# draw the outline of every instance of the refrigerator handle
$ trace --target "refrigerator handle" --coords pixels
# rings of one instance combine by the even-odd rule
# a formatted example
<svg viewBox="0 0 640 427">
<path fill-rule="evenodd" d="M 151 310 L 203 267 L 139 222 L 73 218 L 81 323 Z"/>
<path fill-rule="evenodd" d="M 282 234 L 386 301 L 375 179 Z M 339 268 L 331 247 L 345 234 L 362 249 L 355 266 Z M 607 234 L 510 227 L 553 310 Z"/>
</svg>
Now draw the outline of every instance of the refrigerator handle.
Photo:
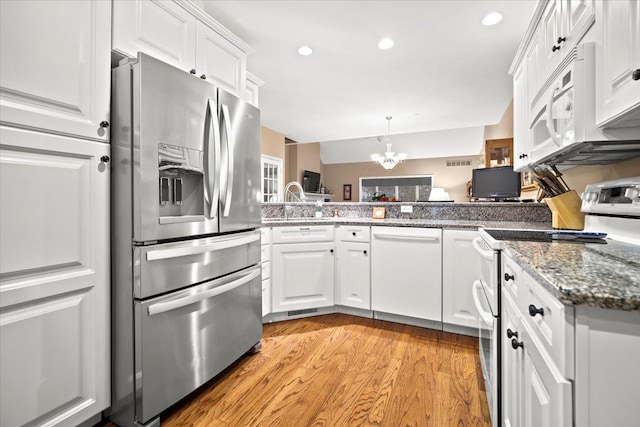
<svg viewBox="0 0 640 427">
<path fill-rule="evenodd" d="M 151 316 L 180 308 L 223 294 L 241 286 L 260 276 L 261 272 L 261 269 L 257 269 L 238 279 L 220 286 L 198 293 L 177 299 L 164 302 L 159 302 L 149 306 L 148 309 L 148 315 Z"/>
<path fill-rule="evenodd" d="M 234 171 L 234 141 L 232 140 L 232 136 L 228 106 L 222 103 L 222 113 L 226 136 L 227 153 L 228 161 L 226 185 L 226 189 L 224 203 L 223 217 L 229 217 L 232 198 Z"/>
<path fill-rule="evenodd" d="M 207 204 L 206 215 L 207 219 L 215 219 L 218 214 L 218 204 L 220 190 L 219 181 L 220 145 L 220 133 L 218 120 L 217 109 L 211 99 L 207 99 L 206 125 L 206 129 L 204 145 L 204 152 L 205 162 L 204 166 L 205 190 L 205 199 Z M 213 144 L 210 140 L 213 133 Z"/>
</svg>

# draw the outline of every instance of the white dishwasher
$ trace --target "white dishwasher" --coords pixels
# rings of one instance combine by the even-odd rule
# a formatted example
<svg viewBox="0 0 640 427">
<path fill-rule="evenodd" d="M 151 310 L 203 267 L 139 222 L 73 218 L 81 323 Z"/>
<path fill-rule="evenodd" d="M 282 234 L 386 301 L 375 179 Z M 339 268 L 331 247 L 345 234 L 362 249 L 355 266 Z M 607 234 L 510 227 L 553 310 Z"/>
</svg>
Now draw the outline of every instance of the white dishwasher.
<svg viewBox="0 0 640 427">
<path fill-rule="evenodd" d="M 389 227 L 374 226 L 371 232 L 371 267 L 372 307 L 374 311 L 427 320 L 442 322 L 442 230 L 433 228 Z"/>
</svg>

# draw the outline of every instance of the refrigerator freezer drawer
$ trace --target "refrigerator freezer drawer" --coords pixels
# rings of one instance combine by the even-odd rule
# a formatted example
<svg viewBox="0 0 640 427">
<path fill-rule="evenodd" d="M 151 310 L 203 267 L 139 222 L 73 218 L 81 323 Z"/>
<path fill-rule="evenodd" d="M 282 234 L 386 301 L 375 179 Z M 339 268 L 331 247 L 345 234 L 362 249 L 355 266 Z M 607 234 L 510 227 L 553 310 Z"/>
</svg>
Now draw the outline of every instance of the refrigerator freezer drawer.
<svg viewBox="0 0 640 427">
<path fill-rule="evenodd" d="M 261 255 L 260 234 L 259 229 L 250 232 L 142 247 L 135 247 L 134 251 L 135 267 L 134 290 L 136 298 L 142 299 L 163 293 L 179 289 L 217 277 L 237 271 L 260 262 Z"/>
<path fill-rule="evenodd" d="M 136 358 L 136 419 L 144 424 L 221 372 L 261 340 L 262 332 L 262 284 L 259 267 L 255 267 L 224 278 L 143 302 L 135 302 L 135 312 L 137 323 L 135 344 Z"/>
</svg>

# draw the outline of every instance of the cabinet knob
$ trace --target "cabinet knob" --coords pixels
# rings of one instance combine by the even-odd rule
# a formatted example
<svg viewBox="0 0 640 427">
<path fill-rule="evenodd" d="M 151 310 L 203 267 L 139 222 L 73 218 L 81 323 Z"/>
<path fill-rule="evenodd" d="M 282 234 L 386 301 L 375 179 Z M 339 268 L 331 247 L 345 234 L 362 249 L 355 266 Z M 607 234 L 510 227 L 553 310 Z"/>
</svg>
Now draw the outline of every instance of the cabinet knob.
<svg viewBox="0 0 640 427">
<path fill-rule="evenodd" d="M 558 50 L 560 50 L 560 46 L 558 46 L 554 45 L 552 48 L 552 52 L 554 52 Z"/>
<path fill-rule="evenodd" d="M 530 316 L 533 317 L 534 317 L 538 314 L 540 314 L 542 316 L 544 316 L 544 309 L 542 308 L 537 308 L 535 305 L 531 304 L 528 308 Z"/>
<path fill-rule="evenodd" d="M 107 155 L 103 155 L 100 159 L 100 161 L 104 163 L 108 163 L 110 161 L 110 157 Z"/>
<path fill-rule="evenodd" d="M 206 75 L 204 74 L 203 73 L 200 77 L 201 79 L 206 80 Z"/>
<path fill-rule="evenodd" d="M 558 37 L 557 42 L 559 44 L 565 41 L 566 41 L 566 37 Z"/>
<path fill-rule="evenodd" d="M 637 69 L 633 71 L 632 75 L 632 79 L 638 81 L 636 80 L 640 80 L 640 69 Z"/>
<path fill-rule="evenodd" d="M 334 249 L 330 249 L 330 253 L 334 253 Z"/>
<path fill-rule="evenodd" d="M 514 331 L 510 330 L 512 329 L 507 329 L 507 337 L 509 338 L 518 337 L 518 332 Z"/>
<path fill-rule="evenodd" d="M 516 350 L 520 347 L 524 347 L 523 342 L 518 342 L 516 338 L 512 338 L 511 343 L 512 348 L 515 350 Z"/>
<path fill-rule="evenodd" d="M 194 75 L 196 74 L 196 70 L 195 69 L 191 69 L 189 72 L 190 72 L 190 74 Z"/>
<path fill-rule="evenodd" d="M 528 154 L 524 153 L 523 155 L 523 159 L 524 158 L 528 157 Z"/>
<path fill-rule="evenodd" d="M 367 250 L 365 250 L 363 252 L 365 256 L 367 254 Z"/>
<path fill-rule="evenodd" d="M 109 122 L 107 121 L 101 121 L 99 125 L 101 128 L 105 128 L 109 127 Z"/>
<path fill-rule="evenodd" d="M 355 238 L 356 235 L 356 232 L 352 232 L 352 234 Z"/>
<path fill-rule="evenodd" d="M 507 273 L 505 273 L 504 276 L 505 281 L 514 280 L 515 278 L 515 276 L 514 275 L 510 275 Z"/>
</svg>

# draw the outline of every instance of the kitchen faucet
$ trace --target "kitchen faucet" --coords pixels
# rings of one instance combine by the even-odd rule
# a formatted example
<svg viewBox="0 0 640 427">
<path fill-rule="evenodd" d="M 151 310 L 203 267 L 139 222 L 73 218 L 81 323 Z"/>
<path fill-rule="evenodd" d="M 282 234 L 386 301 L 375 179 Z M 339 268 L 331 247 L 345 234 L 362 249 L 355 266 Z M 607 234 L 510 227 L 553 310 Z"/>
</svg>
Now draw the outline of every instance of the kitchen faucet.
<svg viewBox="0 0 640 427">
<path fill-rule="evenodd" d="M 291 199 L 294 202 L 304 202 L 306 199 L 303 188 L 300 183 L 296 181 L 293 181 L 286 184 L 284 192 L 284 218 L 287 218 L 287 208 L 292 208 L 289 206 L 287 206 L 287 201 Z M 299 190 L 297 196 L 292 190 L 291 192 L 291 187 L 295 187 Z"/>
</svg>

